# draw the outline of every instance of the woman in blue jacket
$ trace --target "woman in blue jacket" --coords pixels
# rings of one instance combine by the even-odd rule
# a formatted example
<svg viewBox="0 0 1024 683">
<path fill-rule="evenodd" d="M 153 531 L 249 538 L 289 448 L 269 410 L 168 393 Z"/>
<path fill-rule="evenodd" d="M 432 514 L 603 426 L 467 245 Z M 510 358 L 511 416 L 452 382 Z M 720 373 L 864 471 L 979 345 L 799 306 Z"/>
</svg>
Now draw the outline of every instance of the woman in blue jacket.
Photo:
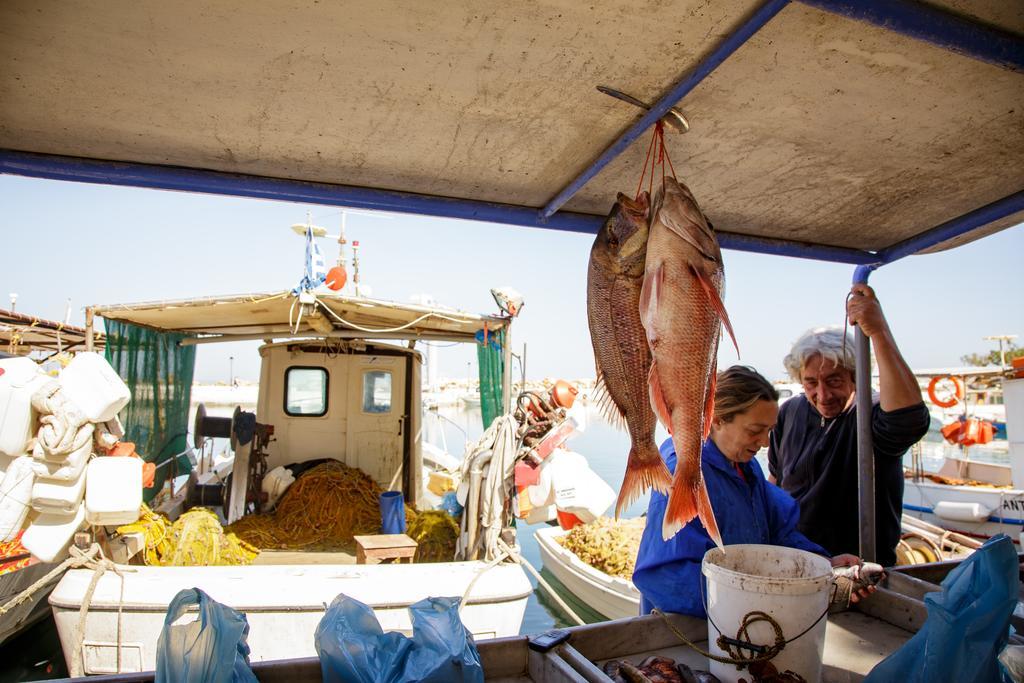
<svg viewBox="0 0 1024 683">
<path fill-rule="evenodd" d="M 702 473 L 724 544 L 771 544 L 799 549 L 829 557 L 828 552 L 795 529 L 800 516 L 798 505 L 786 492 L 767 482 L 760 466 L 754 458 L 759 449 L 768 445 L 770 432 L 778 415 L 778 393 L 764 377 L 750 367 L 734 366 L 718 374 L 711 432 L 702 449 Z M 661 531 L 668 497 L 653 491 L 632 581 L 642 593 L 641 614 L 656 609 L 706 618 L 701 589 L 701 564 L 704 554 L 715 545 L 699 520 L 695 518 L 670 540 L 664 542 Z M 667 439 L 659 450 L 669 469 L 674 472 L 677 457 L 671 440 Z M 857 564 L 860 559 L 852 555 L 841 555 L 831 559 L 834 566 Z"/>
</svg>

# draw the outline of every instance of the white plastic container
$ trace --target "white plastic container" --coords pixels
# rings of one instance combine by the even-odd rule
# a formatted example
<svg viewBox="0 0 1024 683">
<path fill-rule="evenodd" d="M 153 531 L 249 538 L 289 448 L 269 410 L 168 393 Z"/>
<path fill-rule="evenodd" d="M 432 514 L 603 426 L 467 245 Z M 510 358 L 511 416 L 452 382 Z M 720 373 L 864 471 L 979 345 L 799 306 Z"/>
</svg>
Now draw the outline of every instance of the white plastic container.
<svg viewBox="0 0 1024 683">
<path fill-rule="evenodd" d="M 83 473 L 76 479 L 68 481 L 36 479 L 32 488 L 32 507 L 44 513 L 65 514 L 73 513 L 82 502 L 85 493 L 86 479 Z"/>
<path fill-rule="evenodd" d="M 32 393 L 51 378 L 41 371 L 36 363 L 28 358 L 18 357 L 0 360 L 0 453 L 13 457 L 17 457 L 26 451 L 28 442 L 34 435 L 36 430 L 36 413 L 31 404 Z"/>
<path fill-rule="evenodd" d="M 558 510 L 573 514 L 585 523 L 592 522 L 605 513 L 616 500 L 616 492 L 589 467 L 585 457 L 575 452 L 559 448 L 554 450 L 548 458 L 547 469 L 549 470 L 554 494 L 554 503 Z"/>
<path fill-rule="evenodd" d="M 129 389 L 101 354 L 93 352 L 81 352 L 76 355 L 60 375 L 60 381 L 66 397 L 76 405 L 91 422 L 105 422 L 114 418 L 121 409 L 129 402 L 130 396 Z"/>
<path fill-rule="evenodd" d="M 75 532 L 81 528 L 85 520 L 85 512 L 84 505 L 79 505 L 72 513 L 42 513 L 35 519 L 22 536 L 21 542 L 27 550 L 41 562 L 51 562 L 57 559 L 63 553 L 70 543 Z"/>
<path fill-rule="evenodd" d="M 735 639 L 742 620 L 750 612 L 761 611 L 770 615 L 779 625 L 786 640 L 794 639 L 771 661 L 778 671 L 792 670 L 811 683 L 820 682 L 827 619 L 825 615 L 830 600 L 832 581 L 832 568 L 828 559 L 805 551 L 770 545 L 741 544 L 711 549 L 705 554 L 701 570 L 707 579 L 708 643 L 710 653 L 728 657 L 716 644 L 720 633 Z M 760 645 L 775 644 L 775 633 L 770 623 L 759 621 L 748 626 L 748 641 Z M 711 661 L 710 671 L 724 683 L 736 683 L 740 677 L 750 678 L 746 671 L 738 671 L 735 666 Z"/>
<path fill-rule="evenodd" d="M 282 466 L 278 466 L 266 474 L 262 483 L 262 491 L 266 493 L 268 498 L 267 503 L 268 509 L 272 509 L 291 484 L 296 480 L 291 471 Z"/>
<path fill-rule="evenodd" d="M 38 456 L 34 457 L 32 466 L 37 479 L 58 482 L 71 482 L 80 478 L 92 451 L 93 440 L 88 439 L 83 445 L 68 455 L 63 462 L 54 462 Z"/>
<path fill-rule="evenodd" d="M 70 435 L 62 431 L 67 424 L 56 422 L 65 426 L 54 427 L 46 423 L 53 417 L 44 415 L 39 418 L 39 429 L 36 436 L 33 455 L 36 460 L 59 465 L 64 464 L 70 456 L 82 448 L 90 446 L 93 441 L 94 425 L 90 423 L 84 424 L 74 430 L 74 434 Z M 66 448 L 63 444 L 58 448 L 57 443 L 66 444 Z M 51 445 L 48 449 L 44 444 Z"/>
<path fill-rule="evenodd" d="M 32 469 L 32 458 L 26 454 L 13 460 L 7 470 L 0 484 L 0 542 L 6 542 L 12 539 L 22 527 L 30 509 L 30 502 L 34 479 L 34 473 Z"/>
<path fill-rule="evenodd" d="M 101 525 L 120 525 L 134 522 L 138 519 L 142 498 L 142 460 L 135 457 L 118 457 L 106 456 L 94 458 L 90 461 L 86 469 L 86 518 L 90 524 Z"/>
</svg>

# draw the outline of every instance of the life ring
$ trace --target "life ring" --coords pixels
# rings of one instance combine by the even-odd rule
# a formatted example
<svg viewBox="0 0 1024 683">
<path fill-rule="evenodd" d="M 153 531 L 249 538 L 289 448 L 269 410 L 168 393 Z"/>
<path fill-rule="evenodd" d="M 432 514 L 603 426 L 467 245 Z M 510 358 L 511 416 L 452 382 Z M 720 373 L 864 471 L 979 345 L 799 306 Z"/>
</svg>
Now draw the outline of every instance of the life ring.
<svg viewBox="0 0 1024 683">
<path fill-rule="evenodd" d="M 930 382 L 928 386 L 928 395 L 933 404 L 943 408 L 948 408 L 955 405 L 964 398 L 964 391 L 962 382 L 957 378 L 951 375 L 934 377 Z M 945 400 L 941 400 L 937 394 L 936 389 L 941 381 L 948 380 L 953 384 L 954 390 L 951 396 Z"/>
</svg>

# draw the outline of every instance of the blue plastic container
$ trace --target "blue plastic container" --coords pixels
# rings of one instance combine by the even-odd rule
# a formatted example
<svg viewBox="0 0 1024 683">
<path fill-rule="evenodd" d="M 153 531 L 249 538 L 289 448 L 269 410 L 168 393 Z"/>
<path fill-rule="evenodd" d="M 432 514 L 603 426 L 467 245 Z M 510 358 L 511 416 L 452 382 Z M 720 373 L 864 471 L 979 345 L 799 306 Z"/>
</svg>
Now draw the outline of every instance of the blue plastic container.
<svg viewBox="0 0 1024 683">
<path fill-rule="evenodd" d="M 381 514 L 381 534 L 403 534 L 406 530 L 406 521 L 404 507 L 404 497 L 401 491 L 384 491 L 379 498 L 379 503 Z"/>
</svg>

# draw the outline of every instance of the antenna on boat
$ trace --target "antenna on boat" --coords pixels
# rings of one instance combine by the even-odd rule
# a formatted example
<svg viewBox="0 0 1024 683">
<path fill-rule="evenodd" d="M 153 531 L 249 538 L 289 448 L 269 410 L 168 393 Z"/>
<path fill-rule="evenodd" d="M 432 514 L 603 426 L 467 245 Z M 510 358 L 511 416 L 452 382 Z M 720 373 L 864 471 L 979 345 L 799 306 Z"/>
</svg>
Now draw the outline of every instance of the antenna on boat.
<svg viewBox="0 0 1024 683">
<path fill-rule="evenodd" d="M 339 246 L 338 249 L 337 266 L 345 269 L 347 265 L 347 260 L 345 250 L 345 245 L 348 243 L 345 237 L 346 217 L 346 210 L 341 210 L 340 232 L 337 241 Z"/>
<path fill-rule="evenodd" d="M 1007 370 L 1004 343 L 1009 344 L 1012 340 L 1017 338 L 1017 335 L 995 335 L 993 336 L 987 336 L 982 339 L 989 341 L 998 341 L 999 345 L 1000 361 L 1000 366 L 1001 370 Z"/>
<path fill-rule="evenodd" d="M 359 240 L 352 241 L 353 263 L 353 278 L 354 294 L 357 298 L 360 296 L 359 277 L 359 265 L 358 254 Z"/>
</svg>

